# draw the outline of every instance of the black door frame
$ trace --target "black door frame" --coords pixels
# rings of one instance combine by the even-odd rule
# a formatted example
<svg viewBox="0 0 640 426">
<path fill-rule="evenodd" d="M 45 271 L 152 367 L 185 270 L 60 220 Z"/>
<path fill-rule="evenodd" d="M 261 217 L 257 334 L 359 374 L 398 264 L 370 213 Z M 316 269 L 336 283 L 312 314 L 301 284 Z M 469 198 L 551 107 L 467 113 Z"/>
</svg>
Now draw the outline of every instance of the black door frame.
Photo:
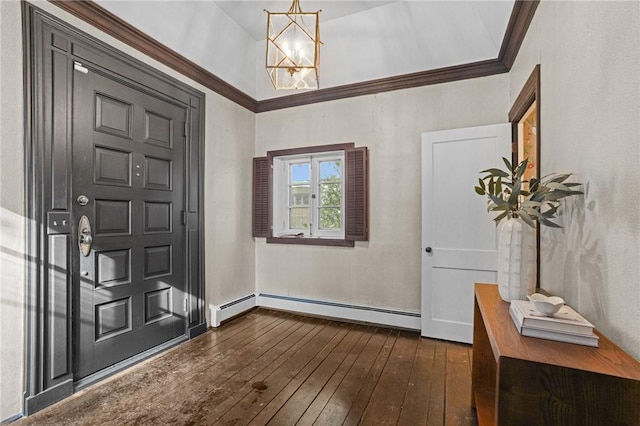
<svg viewBox="0 0 640 426">
<path fill-rule="evenodd" d="M 25 168 L 27 225 L 26 258 L 27 330 L 25 414 L 31 414 L 73 393 L 77 390 L 185 340 L 203 333 L 207 328 L 205 315 L 204 256 L 204 94 L 88 35 L 32 5 L 23 2 L 25 114 Z M 76 231 L 71 214 L 72 127 L 71 122 L 74 65 L 75 61 L 103 69 L 153 94 L 184 106 L 187 110 L 185 161 L 185 210 L 182 218 L 186 229 L 185 276 L 188 299 L 187 329 L 185 335 L 106 369 L 81 381 L 74 381 L 75 363 L 74 358 L 76 338 L 73 325 L 74 293 L 70 271 L 72 250 Z"/>
</svg>

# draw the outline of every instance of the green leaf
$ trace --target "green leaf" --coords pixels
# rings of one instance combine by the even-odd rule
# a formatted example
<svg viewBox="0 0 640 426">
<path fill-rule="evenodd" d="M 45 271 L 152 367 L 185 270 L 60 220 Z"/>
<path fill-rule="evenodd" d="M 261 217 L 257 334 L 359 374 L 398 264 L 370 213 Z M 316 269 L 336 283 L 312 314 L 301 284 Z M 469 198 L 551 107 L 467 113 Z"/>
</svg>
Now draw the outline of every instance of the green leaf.
<svg viewBox="0 0 640 426">
<path fill-rule="evenodd" d="M 512 166 L 510 162 L 507 158 L 503 157 L 502 158 L 502 159 L 506 166 L 507 170 L 513 170 Z"/>
<path fill-rule="evenodd" d="M 546 186 L 554 190 L 569 191 L 570 189 L 566 186 L 560 183 L 551 181 L 553 182 L 549 182 Z"/>
<path fill-rule="evenodd" d="M 473 187 L 475 188 L 475 192 L 479 195 L 485 195 L 485 191 L 481 188 L 478 186 Z"/>
<path fill-rule="evenodd" d="M 542 213 L 545 214 L 545 217 L 551 217 L 555 215 L 556 215 L 559 205 L 554 205 L 549 203 L 546 205 L 550 208 Z"/>
<path fill-rule="evenodd" d="M 561 183 L 563 182 L 571 176 L 571 174 L 558 174 L 556 175 L 551 175 L 554 177 L 548 182 L 554 182 Z"/>
<path fill-rule="evenodd" d="M 584 192 L 582 191 L 566 190 L 568 191 L 561 191 L 565 196 L 578 195 L 584 194 Z M 556 192 L 558 192 L 557 190 Z"/>
<path fill-rule="evenodd" d="M 526 208 L 522 208 L 531 216 L 533 216 L 537 218 L 537 219 L 541 219 L 544 217 L 542 213 L 541 213 L 537 210 L 533 208 L 528 208 L 528 207 Z"/>
<path fill-rule="evenodd" d="M 509 205 L 505 203 L 499 206 L 495 205 L 489 210 L 491 211 L 509 211 Z"/>
<path fill-rule="evenodd" d="M 528 158 L 526 158 L 519 164 L 514 172 L 514 176 L 517 178 L 523 177 L 522 176 L 526 170 L 526 169 L 528 162 Z"/>
<path fill-rule="evenodd" d="M 519 179 L 515 181 L 514 185 L 513 190 L 508 199 L 507 202 L 510 205 L 514 205 L 517 201 L 517 199 L 520 194 L 521 186 L 522 181 Z"/>
<path fill-rule="evenodd" d="M 489 168 L 491 169 L 484 170 L 479 173 L 488 173 L 493 176 L 500 177 L 508 177 L 511 175 L 499 169 L 495 168 Z"/>
<path fill-rule="evenodd" d="M 489 193 L 488 195 L 491 200 L 492 201 L 498 206 L 503 205 L 508 203 L 502 199 L 499 197 Z"/>
<path fill-rule="evenodd" d="M 482 179 L 478 179 L 480 188 L 484 191 L 486 188 L 484 181 Z"/>
<path fill-rule="evenodd" d="M 531 201 L 543 203 L 547 201 L 545 199 L 546 195 L 547 194 L 538 192 L 538 193 L 533 194 L 530 198 Z"/>
<path fill-rule="evenodd" d="M 498 177 L 496 184 L 495 190 L 494 194 L 498 194 L 502 192 L 502 177 Z"/>
<path fill-rule="evenodd" d="M 504 211 L 504 212 L 497 216 L 493 219 L 496 222 L 498 222 L 503 219 L 508 215 L 509 211 Z"/>
<path fill-rule="evenodd" d="M 545 218 L 540 218 L 540 223 L 553 228 L 561 228 L 563 227 Z"/>
<path fill-rule="evenodd" d="M 534 228 L 536 227 L 531 217 L 524 211 L 522 210 L 518 212 L 519 217 L 526 223 L 530 226 Z"/>
<path fill-rule="evenodd" d="M 533 208 L 538 209 L 544 204 L 542 203 L 530 200 L 526 200 L 521 203 L 521 207 Z"/>
</svg>

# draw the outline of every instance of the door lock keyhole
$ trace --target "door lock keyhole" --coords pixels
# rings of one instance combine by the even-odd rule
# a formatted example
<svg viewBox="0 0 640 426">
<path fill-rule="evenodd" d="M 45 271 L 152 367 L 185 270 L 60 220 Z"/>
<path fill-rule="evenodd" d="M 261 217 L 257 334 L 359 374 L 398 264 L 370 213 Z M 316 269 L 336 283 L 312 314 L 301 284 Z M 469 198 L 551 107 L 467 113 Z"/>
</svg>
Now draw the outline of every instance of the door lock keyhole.
<svg viewBox="0 0 640 426">
<path fill-rule="evenodd" d="M 80 206 L 84 206 L 88 204 L 89 200 L 89 198 L 88 197 L 84 195 L 81 195 L 77 197 L 77 202 Z"/>
</svg>

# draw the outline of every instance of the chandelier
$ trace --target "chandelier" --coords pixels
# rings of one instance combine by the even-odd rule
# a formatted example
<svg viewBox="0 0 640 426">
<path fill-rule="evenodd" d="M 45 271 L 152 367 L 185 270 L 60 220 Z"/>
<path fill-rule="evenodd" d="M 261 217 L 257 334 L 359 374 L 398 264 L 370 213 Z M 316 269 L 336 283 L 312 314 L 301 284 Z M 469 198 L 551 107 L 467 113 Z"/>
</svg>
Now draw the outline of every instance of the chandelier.
<svg viewBox="0 0 640 426">
<path fill-rule="evenodd" d="M 268 14 L 267 29 L 266 68 L 273 84 L 276 89 L 319 89 L 319 49 L 320 45 L 319 34 L 319 11 L 312 13 L 306 13 L 302 11 L 298 0 L 294 0 L 288 12 L 273 13 L 265 10 Z"/>
</svg>

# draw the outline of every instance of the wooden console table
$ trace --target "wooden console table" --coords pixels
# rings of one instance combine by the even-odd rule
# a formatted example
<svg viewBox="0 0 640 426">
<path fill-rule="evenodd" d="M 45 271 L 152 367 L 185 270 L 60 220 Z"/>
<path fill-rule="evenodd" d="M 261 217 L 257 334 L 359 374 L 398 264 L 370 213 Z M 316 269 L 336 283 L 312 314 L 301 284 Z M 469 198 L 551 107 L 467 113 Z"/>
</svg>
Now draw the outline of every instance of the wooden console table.
<svg viewBox="0 0 640 426">
<path fill-rule="evenodd" d="M 479 425 L 640 425 L 640 363 L 634 359 L 597 331 L 600 341 L 600 348 L 595 348 L 521 336 L 516 329 L 508 313 L 509 304 L 501 300 L 495 284 L 475 284 L 475 301 L 472 376 L 472 404 L 476 409 Z"/>
</svg>

